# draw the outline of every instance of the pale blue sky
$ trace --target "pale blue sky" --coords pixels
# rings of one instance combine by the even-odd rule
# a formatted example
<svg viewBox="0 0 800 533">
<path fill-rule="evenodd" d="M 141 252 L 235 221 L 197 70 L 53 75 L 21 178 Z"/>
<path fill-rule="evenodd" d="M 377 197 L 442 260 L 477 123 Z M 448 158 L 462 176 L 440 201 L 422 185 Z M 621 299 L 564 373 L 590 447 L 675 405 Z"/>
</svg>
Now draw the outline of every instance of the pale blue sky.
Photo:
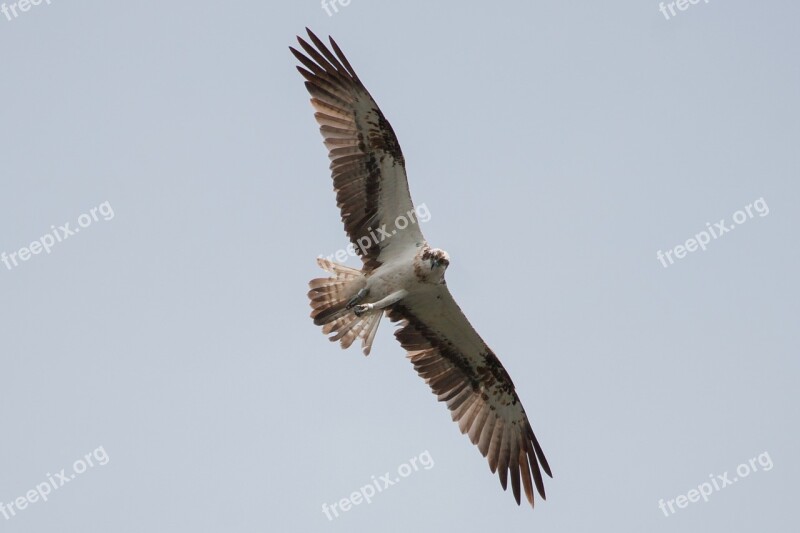
<svg viewBox="0 0 800 533">
<path fill-rule="evenodd" d="M 9 270 L 0 262 L 2 365 L 0 369 L 0 502 L 7 504 L 101 446 L 109 458 L 6 521 L 0 513 L 0 531 L 164 532 L 363 531 L 785 531 L 796 523 L 798 330 L 800 77 L 797 2 L 702 1 L 666 21 L 655 1 L 581 2 L 374 2 L 355 0 L 329 17 L 318 2 L 69 2 L 51 0 L 8 20 L 0 13 L 0 176 L 0 252 L 12 253 L 108 201 L 115 213 Z M 307 281 L 322 274 L 314 259 L 346 245 L 312 108 L 288 47 L 305 26 L 336 39 L 396 130 L 406 158 L 413 198 L 431 212 L 422 229 L 431 244 L 449 251 L 448 285 L 470 320 L 509 370 L 553 470 L 545 503 L 519 508 L 413 369 L 384 322 L 369 358 L 329 342 L 308 318 Z M 770 214 L 758 216 L 665 269 L 656 256 L 763 197 Z M 321 509 L 427 451 L 434 463 L 330 522 Z M 657 506 L 765 452 L 775 464 L 667 517 Z"/>
</svg>

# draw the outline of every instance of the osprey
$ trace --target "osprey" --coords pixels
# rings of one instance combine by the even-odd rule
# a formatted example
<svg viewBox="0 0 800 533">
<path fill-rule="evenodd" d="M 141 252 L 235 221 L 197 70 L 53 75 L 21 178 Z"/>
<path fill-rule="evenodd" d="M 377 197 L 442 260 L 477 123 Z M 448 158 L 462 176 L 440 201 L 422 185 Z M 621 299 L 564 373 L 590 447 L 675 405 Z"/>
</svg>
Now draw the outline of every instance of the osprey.
<svg viewBox="0 0 800 533">
<path fill-rule="evenodd" d="M 311 317 L 326 335 L 346 349 L 360 337 L 364 355 L 368 355 L 383 314 L 401 326 L 394 333 L 418 373 L 447 406 L 462 433 L 466 433 L 488 461 L 491 471 L 498 473 L 504 491 L 510 475 L 514 498 L 520 504 L 520 478 L 529 504 L 534 505 L 533 483 L 544 500 L 545 494 L 541 470 L 553 477 L 510 377 L 496 356 L 472 327 L 446 287 L 444 275 L 450 261 L 447 252 L 428 246 L 417 224 L 398 223 L 415 212 L 408 186 L 403 154 L 391 126 L 334 40 L 330 38 L 331 51 L 316 35 L 306 28 L 312 45 L 298 36 L 298 41 L 305 54 L 290 46 L 291 52 L 303 66 L 296 66 L 304 78 L 328 152 L 336 196 L 347 235 L 364 263 L 360 271 L 319 257 L 317 263 L 333 276 L 310 280 Z"/>
</svg>

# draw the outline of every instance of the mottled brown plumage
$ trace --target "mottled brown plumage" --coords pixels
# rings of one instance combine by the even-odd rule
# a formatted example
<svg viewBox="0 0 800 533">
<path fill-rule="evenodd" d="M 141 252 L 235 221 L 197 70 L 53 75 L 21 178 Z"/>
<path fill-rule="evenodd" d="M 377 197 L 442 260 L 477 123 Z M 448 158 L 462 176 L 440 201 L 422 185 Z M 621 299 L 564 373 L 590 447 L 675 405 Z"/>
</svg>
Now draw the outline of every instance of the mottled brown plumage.
<svg viewBox="0 0 800 533">
<path fill-rule="evenodd" d="M 334 188 L 346 232 L 363 262 L 361 271 L 321 259 L 317 262 L 334 276 L 311 280 L 309 295 L 314 323 L 323 326 L 323 333 L 346 348 L 361 337 L 363 353 L 369 354 L 378 324 L 385 312 L 392 321 L 401 323 L 395 335 L 417 371 L 441 402 L 445 402 L 459 428 L 476 445 L 506 489 L 509 475 L 515 500 L 521 503 L 521 489 L 532 506 L 534 502 L 534 486 L 543 499 L 545 494 L 541 471 L 553 476 L 511 379 L 497 357 L 474 330 L 450 294 L 443 277 L 450 261 L 445 251 L 429 247 L 417 225 L 410 225 L 386 241 L 374 239 L 374 230 L 414 210 L 408 187 L 403 154 L 392 128 L 335 42 L 330 38 L 332 51 L 309 30 L 311 44 L 297 37 L 304 54 L 291 47 L 291 51 L 303 66 L 297 68 L 304 77 L 330 159 Z"/>
</svg>

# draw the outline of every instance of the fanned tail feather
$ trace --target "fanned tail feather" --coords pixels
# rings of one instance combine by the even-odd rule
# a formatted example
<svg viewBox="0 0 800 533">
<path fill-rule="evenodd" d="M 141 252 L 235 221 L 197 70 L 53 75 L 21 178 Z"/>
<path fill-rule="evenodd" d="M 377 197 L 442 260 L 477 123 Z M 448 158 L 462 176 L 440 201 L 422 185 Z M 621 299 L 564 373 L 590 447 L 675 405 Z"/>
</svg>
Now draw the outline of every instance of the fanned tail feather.
<svg viewBox="0 0 800 533">
<path fill-rule="evenodd" d="M 343 349 L 349 348 L 356 339 L 361 338 L 363 355 L 369 355 L 378 326 L 383 315 L 382 311 L 356 316 L 352 309 L 347 308 L 348 303 L 366 284 L 366 278 L 361 271 L 319 257 L 316 262 L 323 270 L 333 273 L 333 277 L 312 279 L 309 283 L 310 288 L 308 295 L 312 309 L 311 316 L 315 324 L 323 326 L 323 333 L 330 336 L 331 341 L 339 341 Z"/>
</svg>

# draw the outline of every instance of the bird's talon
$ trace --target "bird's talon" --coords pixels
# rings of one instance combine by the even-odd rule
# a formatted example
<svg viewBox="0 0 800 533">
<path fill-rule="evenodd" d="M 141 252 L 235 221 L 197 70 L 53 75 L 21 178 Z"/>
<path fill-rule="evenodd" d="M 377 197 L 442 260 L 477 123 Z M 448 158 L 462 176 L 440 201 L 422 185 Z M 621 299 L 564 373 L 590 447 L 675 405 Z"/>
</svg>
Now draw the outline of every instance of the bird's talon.
<svg viewBox="0 0 800 533">
<path fill-rule="evenodd" d="M 361 300 L 368 294 L 367 288 L 363 288 L 358 291 L 358 293 L 349 300 L 346 306 L 347 309 L 351 309 Z"/>
</svg>

